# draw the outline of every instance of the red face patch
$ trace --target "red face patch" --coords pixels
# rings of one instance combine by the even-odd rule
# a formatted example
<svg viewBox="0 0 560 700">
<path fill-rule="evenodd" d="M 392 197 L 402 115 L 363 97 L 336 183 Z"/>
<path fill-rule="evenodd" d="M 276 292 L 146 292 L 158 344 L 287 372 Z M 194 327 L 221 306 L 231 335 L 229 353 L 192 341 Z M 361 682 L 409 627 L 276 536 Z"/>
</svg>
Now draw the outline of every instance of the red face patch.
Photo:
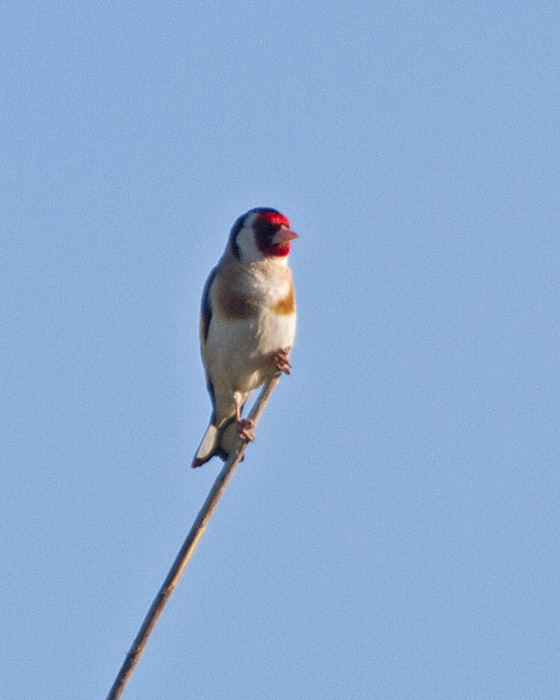
<svg viewBox="0 0 560 700">
<path fill-rule="evenodd" d="M 258 247 L 265 257 L 286 257 L 290 251 L 290 246 L 289 242 L 284 242 L 280 244 L 274 244 L 272 241 L 274 235 L 278 230 L 282 226 L 289 228 L 289 220 L 283 215 L 277 212 L 265 211 L 258 212 L 254 225 L 256 242 Z"/>
<path fill-rule="evenodd" d="M 259 214 L 258 219 L 262 219 L 271 225 L 276 228 L 283 225 L 288 228 L 290 227 L 289 220 L 283 215 L 279 213 L 271 212 L 263 212 Z"/>
</svg>

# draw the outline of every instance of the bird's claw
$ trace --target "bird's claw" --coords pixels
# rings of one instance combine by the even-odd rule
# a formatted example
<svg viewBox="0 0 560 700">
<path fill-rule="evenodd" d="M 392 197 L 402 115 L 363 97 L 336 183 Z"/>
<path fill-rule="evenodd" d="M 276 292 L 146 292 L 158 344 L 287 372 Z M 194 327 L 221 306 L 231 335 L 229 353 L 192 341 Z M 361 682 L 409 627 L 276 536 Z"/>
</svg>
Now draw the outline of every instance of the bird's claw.
<svg viewBox="0 0 560 700">
<path fill-rule="evenodd" d="M 247 419 L 241 419 L 237 421 L 238 434 L 242 439 L 252 442 L 256 439 L 253 431 L 254 425 L 254 421 Z"/>
<path fill-rule="evenodd" d="M 286 374 L 290 374 L 292 368 L 291 364 L 288 359 L 288 350 L 280 349 L 273 353 L 272 358 L 276 369 Z"/>
</svg>

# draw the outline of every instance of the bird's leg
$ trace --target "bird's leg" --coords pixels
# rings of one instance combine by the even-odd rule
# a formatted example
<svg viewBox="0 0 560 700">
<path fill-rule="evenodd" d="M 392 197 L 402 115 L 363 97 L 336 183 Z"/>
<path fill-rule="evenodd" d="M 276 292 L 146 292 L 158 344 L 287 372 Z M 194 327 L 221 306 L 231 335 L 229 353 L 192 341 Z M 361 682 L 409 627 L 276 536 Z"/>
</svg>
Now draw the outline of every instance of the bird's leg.
<svg viewBox="0 0 560 700">
<path fill-rule="evenodd" d="M 242 397 L 241 392 L 235 391 L 233 394 L 236 410 L 236 422 L 239 436 L 248 441 L 253 442 L 255 438 L 253 430 L 254 426 L 254 422 L 249 419 L 244 419 L 241 417 L 242 401 Z"/>
<path fill-rule="evenodd" d="M 290 374 L 292 366 L 288 359 L 289 349 L 279 349 L 273 353 L 272 358 L 275 368 L 286 374 Z"/>
</svg>

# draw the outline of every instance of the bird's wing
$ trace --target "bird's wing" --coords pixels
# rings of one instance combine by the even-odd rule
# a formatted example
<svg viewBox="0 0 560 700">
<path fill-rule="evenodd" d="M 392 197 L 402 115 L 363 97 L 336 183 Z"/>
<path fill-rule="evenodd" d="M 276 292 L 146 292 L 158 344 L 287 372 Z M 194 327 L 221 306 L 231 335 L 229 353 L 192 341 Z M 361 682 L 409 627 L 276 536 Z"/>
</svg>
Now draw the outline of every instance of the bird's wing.
<svg viewBox="0 0 560 700">
<path fill-rule="evenodd" d="M 211 272 L 205 284 L 202 297 L 200 323 L 200 341 L 203 358 L 204 358 L 204 351 L 211 321 L 213 313 L 211 299 L 211 288 L 217 273 L 218 267 L 216 266 Z M 205 372 L 207 388 L 211 399 L 212 407 L 212 411 L 211 424 L 214 420 L 216 407 L 215 404 L 215 391 L 212 383 L 205 368 Z"/>
<path fill-rule="evenodd" d="M 212 316 L 212 309 L 210 295 L 211 286 L 215 279 L 217 271 L 217 266 L 211 272 L 205 284 L 202 298 L 200 324 L 200 337 L 201 347 L 204 348 L 207 339 Z"/>
</svg>

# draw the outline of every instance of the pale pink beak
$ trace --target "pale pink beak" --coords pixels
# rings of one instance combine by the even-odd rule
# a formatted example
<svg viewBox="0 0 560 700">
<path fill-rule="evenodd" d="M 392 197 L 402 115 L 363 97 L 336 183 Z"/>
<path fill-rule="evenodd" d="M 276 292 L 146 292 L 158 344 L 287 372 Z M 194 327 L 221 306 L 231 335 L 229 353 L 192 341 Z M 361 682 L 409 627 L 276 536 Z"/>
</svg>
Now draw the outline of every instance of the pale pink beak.
<svg viewBox="0 0 560 700">
<path fill-rule="evenodd" d="M 281 227 L 274 235 L 272 238 L 273 245 L 277 245 L 288 242 L 295 239 L 300 237 L 296 233 L 287 228 Z"/>
</svg>

